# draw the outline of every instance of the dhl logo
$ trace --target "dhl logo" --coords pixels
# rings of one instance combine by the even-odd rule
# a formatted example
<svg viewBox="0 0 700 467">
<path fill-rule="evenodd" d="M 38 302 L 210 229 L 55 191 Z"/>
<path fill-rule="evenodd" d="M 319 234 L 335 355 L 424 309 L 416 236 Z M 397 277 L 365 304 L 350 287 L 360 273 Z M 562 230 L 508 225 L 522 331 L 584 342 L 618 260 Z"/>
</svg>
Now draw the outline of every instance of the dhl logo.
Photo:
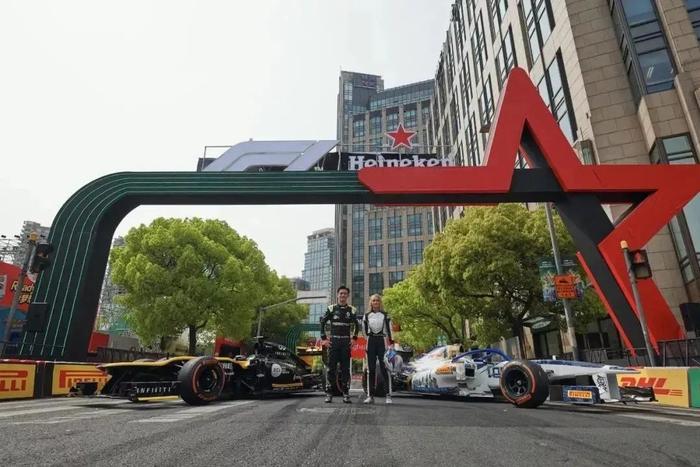
<svg viewBox="0 0 700 467">
<path fill-rule="evenodd" d="M 27 390 L 27 385 L 29 374 L 28 370 L 0 370 L 0 392 L 22 392 Z"/>
<path fill-rule="evenodd" d="M 59 371 L 58 386 L 61 389 L 69 389 L 79 382 L 99 382 L 106 383 L 108 376 L 103 372 L 96 369 L 79 370 L 63 369 Z"/>
<path fill-rule="evenodd" d="M 683 389 L 672 389 L 664 387 L 667 381 L 667 378 L 659 377 L 640 377 L 627 376 L 619 378 L 622 386 L 631 386 L 638 387 L 653 388 L 655 395 L 679 396 L 683 396 Z"/>
</svg>

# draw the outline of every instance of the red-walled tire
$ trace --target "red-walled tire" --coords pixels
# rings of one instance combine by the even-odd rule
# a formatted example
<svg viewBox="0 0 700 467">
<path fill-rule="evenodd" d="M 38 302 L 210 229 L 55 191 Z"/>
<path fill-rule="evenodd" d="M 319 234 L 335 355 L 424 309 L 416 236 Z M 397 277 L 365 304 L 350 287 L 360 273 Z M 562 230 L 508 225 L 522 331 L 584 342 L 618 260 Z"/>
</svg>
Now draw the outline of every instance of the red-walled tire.
<svg viewBox="0 0 700 467">
<path fill-rule="evenodd" d="M 544 403 L 549 395 L 549 381 L 546 374 L 540 365 L 526 360 L 515 360 L 509 362 L 501 368 L 500 385 L 501 392 L 506 399 L 518 407 L 525 408 L 535 408 Z"/>
<path fill-rule="evenodd" d="M 178 380 L 180 383 L 180 397 L 187 403 L 191 405 L 202 405 L 218 399 L 223 389 L 225 382 L 225 376 L 224 371 L 218 360 L 212 357 L 205 356 L 192 359 L 185 363 L 178 373 Z"/>
</svg>

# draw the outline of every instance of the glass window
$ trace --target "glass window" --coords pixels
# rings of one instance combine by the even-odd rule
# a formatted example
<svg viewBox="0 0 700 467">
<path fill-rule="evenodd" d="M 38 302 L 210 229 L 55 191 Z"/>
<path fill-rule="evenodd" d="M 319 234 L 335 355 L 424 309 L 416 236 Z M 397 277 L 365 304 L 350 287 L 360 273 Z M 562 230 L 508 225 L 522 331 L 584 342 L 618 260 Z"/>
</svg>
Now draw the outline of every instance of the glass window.
<svg viewBox="0 0 700 467">
<path fill-rule="evenodd" d="M 381 217 L 369 218 L 369 240 L 381 240 L 383 231 L 382 227 L 383 225 L 383 220 Z"/>
<path fill-rule="evenodd" d="M 687 9 L 690 20 L 695 32 L 697 38 L 700 40 L 700 0 L 686 0 L 687 4 Z"/>
<path fill-rule="evenodd" d="M 376 114 L 378 115 L 372 115 L 370 118 L 370 134 L 374 135 L 382 133 L 381 114 Z"/>
<path fill-rule="evenodd" d="M 387 217 L 388 227 L 388 238 L 398 238 L 403 235 L 402 230 L 402 216 L 400 214 Z"/>
<path fill-rule="evenodd" d="M 488 54 L 485 42 L 483 19 L 481 12 L 479 12 L 478 20 L 476 22 L 474 30 L 471 37 L 471 41 L 472 55 L 474 63 L 475 76 L 475 80 L 477 84 L 480 82 L 481 76 L 480 76 L 484 69 L 488 58 Z"/>
<path fill-rule="evenodd" d="M 365 123 L 364 118 L 356 120 L 353 123 L 353 136 L 356 137 L 363 137 L 365 134 Z"/>
<path fill-rule="evenodd" d="M 395 284 L 403 280 L 405 275 L 404 271 L 390 271 L 388 274 L 389 283 L 389 287 L 391 287 Z"/>
<path fill-rule="evenodd" d="M 388 245 L 388 266 L 392 267 L 393 266 L 403 266 L 402 243 L 394 243 Z"/>
<path fill-rule="evenodd" d="M 429 210 L 426 214 L 427 222 L 427 228 L 429 236 L 434 234 L 433 216 L 433 213 Z"/>
<path fill-rule="evenodd" d="M 386 118 L 386 132 L 395 130 L 398 126 L 399 122 L 399 116 L 398 112 L 390 112 L 392 113 L 387 113 Z"/>
<path fill-rule="evenodd" d="M 404 111 L 404 126 L 407 128 L 415 128 L 417 125 L 417 112 L 415 108 L 407 110 Z"/>
<path fill-rule="evenodd" d="M 423 241 L 409 241 L 408 243 L 409 265 L 413 265 L 421 263 L 423 258 Z"/>
<path fill-rule="evenodd" d="M 409 236 L 418 236 L 422 235 L 422 216 L 421 212 L 416 214 L 411 214 L 407 215 L 407 227 Z"/>
<path fill-rule="evenodd" d="M 549 0 L 522 0 L 520 4 L 522 17 L 526 27 L 531 61 L 535 62 L 541 53 L 541 49 L 553 30 L 554 24 L 553 17 Z"/>
<path fill-rule="evenodd" d="M 507 77 L 508 73 L 513 67 L 517 66 L 517 60 L 515 55 L 512 29 L 509 27 L 507 32 L 501 42 L 501 48 L 496 53 L 495 58 L 499 84 L 499 88 L 501 88 Z"/>
<path fill-rule="evenodd" d="M 383 256 L 382 245 L 369 245 L 369 267 L 375 268 L 383 266 Z"/>
<path fill-rule="evenodd" d="M 493 116 L 494 108 L 493 103 L 493 99 L 490 75 L 485 82 L 482 92 L 479 99 L 479 107 L 481 119 L 481 125 L 484 126 L 489 125 Z"/>
<path fill-rule="evenodd" d="M 554 59 L 547 67 L 545 76 L 546 80 L 547 98 L 544 99 L 558 123 L 560 127 L 570 142 L 574 142 L 576 138 L 576 124 L 572 109 L 565 72 L 563 66 L 563 61 L 559 50 Z M 541 95 L 544 93 L 543 84 L 541 80 L 538 86 Z"/>
<path fill-rule="evenodd" d="M 467 165 L 476 166 L 481 165 L 481 159 L 479 150 L 478 139 L 478 130 L 476 126 L 475 114 L 473 113 L 469 117 L 468 134 L 468 158 Z"/>
<path fill-rule="evenodd" d="M 378 294 L 382 292 L 384 288 L 383 282 L 383 273 L 369 273 L 369 293 L 370 295 L 374 294 Z"/>
</svg>

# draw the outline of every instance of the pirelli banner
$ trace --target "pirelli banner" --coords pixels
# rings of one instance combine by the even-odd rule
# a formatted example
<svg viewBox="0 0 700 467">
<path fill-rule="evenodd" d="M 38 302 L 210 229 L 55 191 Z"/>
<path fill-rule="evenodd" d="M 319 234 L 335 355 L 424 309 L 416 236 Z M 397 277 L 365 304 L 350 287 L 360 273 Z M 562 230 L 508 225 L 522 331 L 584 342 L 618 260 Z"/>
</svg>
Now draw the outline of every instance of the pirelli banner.
<svg viewBox="0 0 700 467">
<path fill-rule="evenodd" d="M 107 381 L 109 376 L 97 368 L 95 364 L 69 363 L 61 363 L 55 362 L 53 366 L 50 395 L 55 396 L 69 394 L 71 387 L 73 387 L 79 382 L 98 382 L 98 391 L 102 389 Z"/>
<path fill-rule="evenodd" d="M 33 361 L 17 360 L 0 360 L 0 400 L 30 398 L 35 397 L 35 386 L 37 367 L 37 363 Z"/>
<path fill-rule="evenodd" d="M 682 407 L 690 407 L 689 367 L 656 367 L 654 368 L 641 368 L 639 374 L 617 374 L 619 386 L 653 387 L 655 397 L 660 403 L 670 405 Z"/>
</svg>

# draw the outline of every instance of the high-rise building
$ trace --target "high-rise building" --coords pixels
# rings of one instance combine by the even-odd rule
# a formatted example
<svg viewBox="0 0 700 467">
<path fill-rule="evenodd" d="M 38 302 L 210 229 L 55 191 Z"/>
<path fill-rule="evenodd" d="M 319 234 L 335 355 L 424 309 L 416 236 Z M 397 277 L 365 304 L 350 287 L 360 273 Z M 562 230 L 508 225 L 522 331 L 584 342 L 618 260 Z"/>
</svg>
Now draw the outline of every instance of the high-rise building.
<svg viewBox="0 0 700 467">
<path fill-rule="evenodd" d="M 423 250 L 431 240 L 433 233 L 432 210 L 428 208 L 388 208 L 366 205 L 337 205 L 335 222 L 338 245 L 336 264 L 335 286 L 346 285 L 351 289 L 351 303 L 362 314 L 371 294 L 378 293 L 404 278 L 411 267 L 422 262 Z M 340 75 L 337 114 L 337 138 L 340 142 L 339 150 L 353 153 L 391 151 L 391 141 L 387 134 L 400 126 L 416 133 L 411 142 L 413 146 L 412 152 L 430 153 L 435 151 L 435 147 L 428 145 L 428 124 L 434 86 L 433 80 L 427 80 L 384 90 L 384 83 L 381 76 L 342 71 Z"/>
<path fill-rule="evenodd" d="M 307 251 L 305 254 L 304 269 L 302 272 L 302 280 L 308 284 L 308 288 L 303 290 L 318 292 L 318 295 L 326 295 L 333 298 L 332 288 L 333 276 L 333 266 L 336 249 L 336 242 L 335 233 L 333 228 L 327 228 L 315 231 L 307 237 Z M 328 304 L 324 303 L 311 303 L 309 307 L 308 323 L 318 323 Z"/>
<path fill-rule="evenodd" d="M 457 164 L 481 165 L 496 104 L 508 73 L 515 65 L 526 70 L 584 164 L 696 164 L 700 148 L 700 0 L 458 0 L 453 3 L 450 25 L 436 71 L 431 143 L 452 147 L 449 155 Z M 680 321 L 679 303 L 700 301 L 700 198 L 696 198 L 647 245 L 656 283 Z M 448 218 L 459 215 L 461 210 L 438 209 L 436 224 L 441 229 Z M 614 221 L 623 215 L 626 206 L 609 206 L 608 213 Z"/>
<path fill-rule="evenodd" d="M 110 262 L 107 267 L 102 287 L 96 320 L 96 329 L 102 331 L 109 331 L 113 334 L 126 335 L 133 336 L 134 334 L 128 327 L 125 320 L 126 308 L 117 302 L 116 297 L 124 293 L 124 289 L 113 282 L 112 277 L 112 266 Z M 115 237 L 111 247 L 121 247 L 125 245 L 125 241 L 123 237 Z"/>
</svg>

